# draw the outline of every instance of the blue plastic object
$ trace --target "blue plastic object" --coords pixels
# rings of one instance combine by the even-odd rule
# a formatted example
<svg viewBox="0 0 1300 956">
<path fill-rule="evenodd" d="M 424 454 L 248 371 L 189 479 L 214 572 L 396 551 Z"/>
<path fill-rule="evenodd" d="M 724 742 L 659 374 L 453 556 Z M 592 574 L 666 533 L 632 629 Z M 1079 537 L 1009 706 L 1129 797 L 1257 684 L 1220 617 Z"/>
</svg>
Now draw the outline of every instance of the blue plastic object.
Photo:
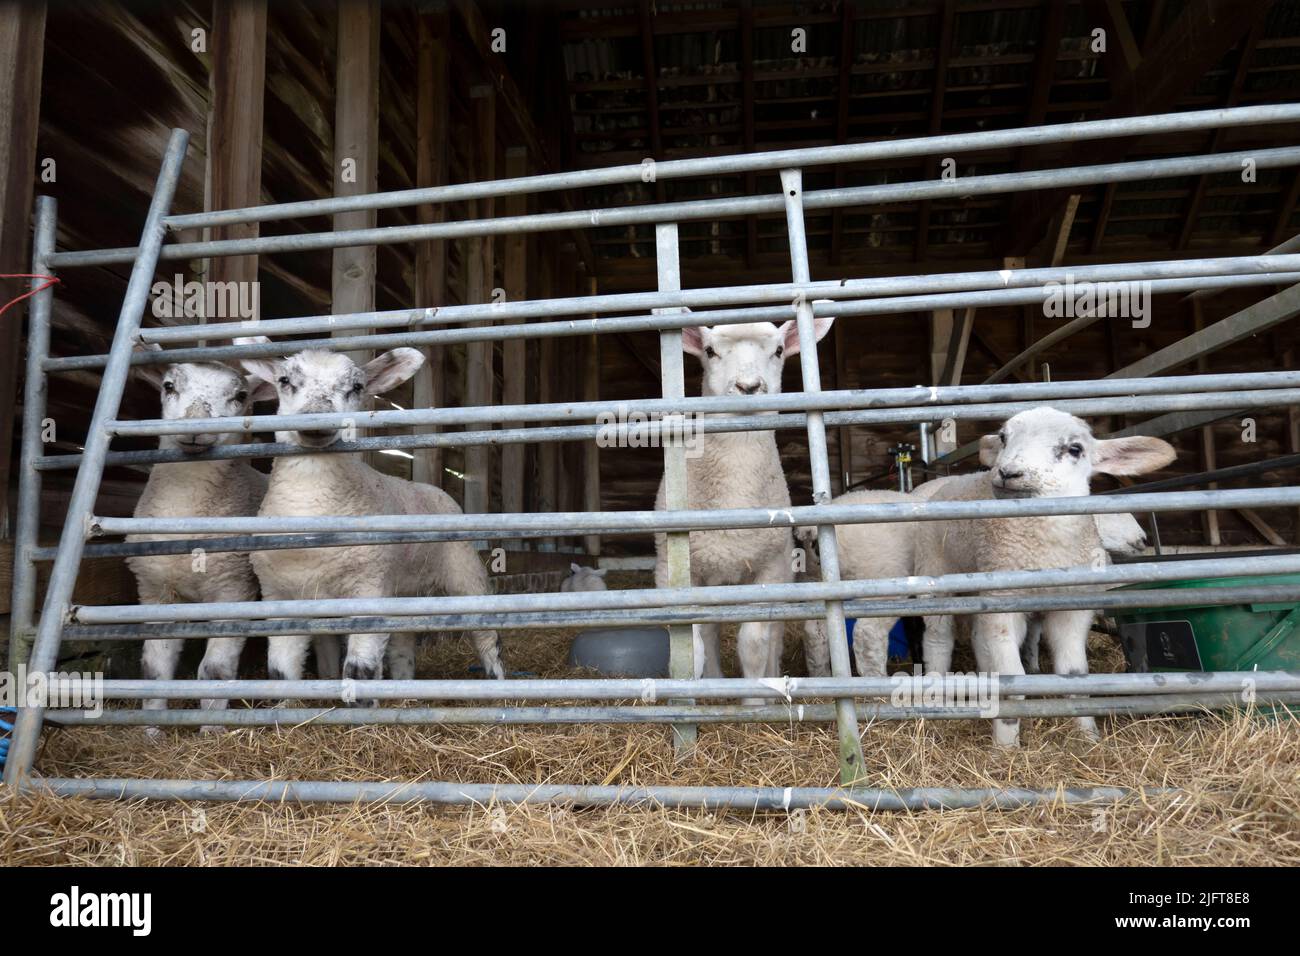
<svg viewBox="0 0 1300 956">
<path fill-rule="evenodd" d="M 888 657 L 892 659 L 906 658 L 910 656 L 910 646 L 907 639 L 902 619 L 898 619 L 892 626 L 889 634 Z M 853 649 L 853 635 L 856 619 L 846 618 L 845 622 L 849 648 Z"/>
<path fill-rule="evenodd" d="M 0 708 L 0 734 L 4 735 L 0 737 L 0 772 L 4 768 L 8 752 L 11 734 L 14 728 L 12 721 L 16 716 L 16 708 Z"/>
</svg>

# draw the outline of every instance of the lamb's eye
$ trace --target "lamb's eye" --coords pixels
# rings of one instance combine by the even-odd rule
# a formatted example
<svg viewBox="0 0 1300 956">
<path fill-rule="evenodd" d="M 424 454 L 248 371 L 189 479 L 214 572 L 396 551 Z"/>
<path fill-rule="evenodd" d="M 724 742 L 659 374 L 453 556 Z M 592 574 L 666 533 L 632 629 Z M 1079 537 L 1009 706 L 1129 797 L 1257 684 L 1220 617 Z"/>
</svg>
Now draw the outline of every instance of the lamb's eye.
<svg viewBox="0 0 1300 956">
<path fill-rule="evenodd" d="M 288 376 L 281 376 L 278 380 L 279 386 L 286 388 L 290 386 L 291 382 Z"/>
<path fill-rule="evenodd" d="M 1001 444 L 1006 445 L 1006 434 L 1005 430 L 998 432 L 998 438 Z"/>
<path fill-rule="evenodd" d="M 1084 450 L 1082 445 L 1076 442 L 1069 445 L 1067 450 L 1072 457 L 1076 459 L 1080 458 L 1082 455 Z"/>
<path fill-rule="evenodd" d="M 359 394 L 363 391 L 364 387 L 364 383 L 358 383 L 353 385 L 350 391 L 354 394 Z"/>
<path fill-rule="evenodd" d="M 246 402 L 248 395 L 247 391 L 241 390 L 235 393 L 235 402 L 242 405 Z"/>
<path fill-rule="evenodd" d="M 164 393 L 165 392 L 169 394 L 175 394 L 176 390 L 174 383 L 170 381 L 165 381 L 163 384 Z"/>
<path fill-rule="evenodd" d="M 779 358 L 783 357 L 784 351 L 782 346 L 778 346 L 775 351 L 774 357 Z"/>
<path fill-rule="evenodd" d="M 718 357 L 716 351 L 711 347 L 706 347 L 705 352 L 706 356 L 711 359 L 715 359 Z"/>
</svg>

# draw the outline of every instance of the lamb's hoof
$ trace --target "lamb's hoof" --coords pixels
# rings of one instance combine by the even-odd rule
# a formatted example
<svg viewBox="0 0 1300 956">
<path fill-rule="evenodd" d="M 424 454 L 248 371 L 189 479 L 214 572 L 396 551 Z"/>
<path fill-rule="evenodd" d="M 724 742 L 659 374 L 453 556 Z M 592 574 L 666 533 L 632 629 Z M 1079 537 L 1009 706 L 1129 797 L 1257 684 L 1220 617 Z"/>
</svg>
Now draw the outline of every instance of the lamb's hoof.
<svg viewBox="0 0 1300 956">
<path fill-rule="evenodd" d="M 995 720 L 993 726 L 993 741 L 995 748 L 1004 749 L 1014 749 L 1020 746 L 1018 721 L 1001 721 Z"/>
<path fill-rule="evenodd" d="M 1082 721 L 1077 725 L 1077 729 L 1082 737 L 1090 744 L 1096 744 L 1100 743 L 1101 737 L 1095 722 L 1089 717 L 1086 722 Z"/>
<path fill-rule="evenodd" d="M 142 734 L 146 741 L 152 744 L 157 744 L 163 741 L 165 734 L 162 728 L 150 725 L 142 728 Z"/>
<path fill-rule="evenodd" d="M 224 725 L 202 725 L 199 730 L 199 735 L 207 737 L 211 737 L 223 735 L 227 732 L 228 728 Z"/>
</svg>

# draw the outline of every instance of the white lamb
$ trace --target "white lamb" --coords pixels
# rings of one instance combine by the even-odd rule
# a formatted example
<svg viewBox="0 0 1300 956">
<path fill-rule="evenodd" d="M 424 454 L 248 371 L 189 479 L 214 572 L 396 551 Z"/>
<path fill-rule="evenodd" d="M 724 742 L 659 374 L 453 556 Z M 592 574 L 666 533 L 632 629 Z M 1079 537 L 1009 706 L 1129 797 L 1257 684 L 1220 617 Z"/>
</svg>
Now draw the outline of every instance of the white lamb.
<svg viewBox="0 0 1300 956">
<path fill-rule="evenodd" d="M 571 563 L 571 573 L 561 582 L 560 592 L 591 592 L 608 590 L 604 579 L 607 569 L 598 569 Z"/>
<path fill-rule="evenodd" d="M 790 496 L 773 431 L 700 434 L 697 453 L 687 457 L 687 507 L 693 509 L 768 508 L 781 511 L 790 507 Z M 683 328 L 683 350 L 701 359 L 703 396 L 778 394 L 784 360 L 799 353 L 797 324 L 791 319 L 779 327 L 769 323 Z M 691 586 L 767 584 L 790 583 L 793 579 L 791 530 L 787 527 L 690 532 Z M 746 678 L 779 677 L 784 625 L 779 622 L 745 622 L 739 629 L 738 650 L 742 672 Z M 694 625 L 696 676 L 721 677 L 719 624 Z M 655 535 L 657 561 L 655 572 L 656 588 L 668 587 L 665 535 Z M 829 331 L 833 319 L 815 319 L 817 341 Z M 657 510 L 665 510 L 665 488 L 661 482 L 656 502 Z"/>
<path fill-rule="evenodd" d="M 155 463 L 134 512 L 136 518 L 181 517 L 247 517 L 255 515 L 267 487 L 267 477 L 242 460 Z M 131 557 L 126 560 L 135 577 L 141 604 L 256 601 L 259 586 L 246 553 L 195 553 Z M 271 388 L 224 365 L 212 363 L 187 363 L 163 366 L 140 366 L 135 374 L 159 388 L 162 418 L 169 420 L 247 415 L 254 402 L 272 396 Z M 235 679 L 244 638 L 209 638 L 197 677 L 202 680 Z M 145 679 L 172 680 L 183 644 L 179 638 L 145 641 L 142 653 L 142 671 Z M 159 447 L 195 454 L 238 440 L 235 432 L 161 436 Z M 128 535 L 128 542 L 163 540 L 190 535 Z M 165 699 L 148 699 L 142 706 L 148 710 L 167 709 Z M 202 704 L 205 709 L 225 709 L 225 699 L 205 699 Z M 155 344 L 147 351 L 161 351 Z"/>
<path fill-rule="evenodd" d="M 256 552 L 251 559 L 265 600 L 423 596 L 439 590 L 451 595 L 480 595 L 488 593 L 487 573 L 471 543 L 463 541 Z M 440 488 L 384 475 L 365 464 L 356 452 L 282 457 L 276 459 L 259 517 L 336 515 L 453 514 L 461 512 L 454 500 Z M 279 397 L 279 415 L 359 412 L 365 395 L 384 393 L 412 377 L 424 359 L 415 349 L 400 348 L 382 354 L 360 368 L 342 353 L 308 350 L 281 360 L 245 360 L 243 365 L 254 375 L 274 384 Z M 383 676 L 385 652 L 391 679 L 413 678 L 415 634 L 357 633 L 349 635 L 342 677 L 373 680 Z M 305 635 L 270 637 L 268 668 L 271 679 L 300 679 L 309 639 Z M 469 632 L 487 676 L 504 678 L 495 630 Z M 277 432 L 277 441 L 324 449 L 340 439 L 339 428 Z M 326 635 L 315 640 L 318 673 L 322 678 L 339 676 L 339 639 Z"/>
<path fill-rule="evenodd" d="M 991 470 L 951 479 L 932 496 L 931 501 L 1087 496 L 1091 474 L 1133 475 L 1155 471 L 1172 462 L 1176 453 L 1168 443 L 1149 436 L 1104 440 L 1094 439 L 1086 422 L 1046 406 L 1012 416 L 997 435 L 985 436 L 981 442 L 981 462 Z M 1095 521 L 1088 515 L 929 521 L 917 523 L 916 572 L 923 576 L 1092 565 L 1105 552 Z M 1014 675 L 1024 673 L 1020 655 L 1028 618 L 1024 613 L 989 613 L 974 617 L 973 647 L 980 671 Z M 1086 642 L 1093 615 L 1092 610 L 1051 611 L 1043 614 L 1043 627 L 1057 674 L 1087 674 Z M 927 670 L 942 674 L 950 669 L 954 635 L 953 616 L 926 616 L 925 659 Z M 1018 746 L 1018 720 L 994 720 L 994 743 L 1004 746 Z M 1085 735 L 1096 739 L 1095 720 L 1082 716 L 1075 721 Z"/>
</svg>

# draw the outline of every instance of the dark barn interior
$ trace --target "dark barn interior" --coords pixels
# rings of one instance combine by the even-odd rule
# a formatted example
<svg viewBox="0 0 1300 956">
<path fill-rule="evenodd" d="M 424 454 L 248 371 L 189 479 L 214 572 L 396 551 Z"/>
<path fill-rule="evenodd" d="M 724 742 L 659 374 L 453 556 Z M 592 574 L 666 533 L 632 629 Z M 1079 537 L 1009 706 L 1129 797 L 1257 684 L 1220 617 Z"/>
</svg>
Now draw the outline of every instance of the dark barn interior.
<svg viewBox="0 0 1300 956">
<path fill-rule="evenodd" d="M 174 208 L 177 213 L 623 164 L 1211 108 L 1292 102 L 1300 89 L 1300 4 L 1281 0 L 1083 0 L 944 0 L 579 3 L 435 2 L 192 2 L 0 4 L 5 205 L 0 223 L 0 263 L 7 274 L 28 272 L 32 193 L 58 198 L 60 250 L 134 245 L 170 128 L 185 127 L 193 138 Z M 1300 233 L 1300 169 L 1260 169 L 1252 182 L 1229 173 L 809 213 L 814 280 L 1256 254 Z M 368 257 L 345 250 L 179 263 L 158 278 L 259 279 L 262 318 L 484 301 L 495 287 L 512 299 L 655 289 L 653 228 L 596 226 L 541 235 L 378 246 Z M 964 314 L 908 313 L 840 322 L 821 349 L 825 389 L 980 383 L 1058 326 L 1035 306 Z M 651 332 L 499 344 L 493 349 L 437 348 L 431 374 L 393 399 L 399 406 L 465 404 L 468 365 L 491 362 L 493 403 L 639 398 L 659 395 L 658 338 Z M 490 452 L 487 511 L 650 509 L 663 465 L 658 449 L 595 449 L 574 443 Z M 1014 366 L 1008 381 L 1101 379 L 1279 292 L 1256 286 L 1198 300 L 1158 297 L 1149 328 L 1106 319 Z M 360 214 L 378 225 L 775 193 L 776 176 L 748 173 Z M 1293 129 L 1255 125 L 1219 131 L 957 155 L 959 177 L 1283 145 Z M 682 224 L 683 288 L 790 280 L 790 261 L 781 214 Z M 1300 453 L 1300 409 L 1259 411 L 1253 430 L 1236 414 L 1183 416 L 1159 426 L 1181 453 L 1165 478 Z M 105 352 L 122 301 L 127 267 L 76 270 L 57 288 L 53 319 L 55 355 Z M 1165 546 L 1295 546 L 1300 518 L 1292 509 L 1164 515 L 1159 534 Z M 1297 368 L 1295 306 L 1266 328 L 1211 352 L 1193 348 L 1163 372 L 1237 372 Z M 24 350 L 22 304 L 0 324 L 0 518 L 12 529 Z M 834 486 L 894 487 L 889 447 L 918 440 L 915 426 L 839 429 L 830 437 Z M 61 375 L 49 392 L 55 452 L 77 450 L 100 382 L 96 373 Z M 807 189 L 933 179 L 942 173 L 937 157 L 807 171 Z M 377 458 L 383 469 L 434 482 L 463 498 L 467 456 L 451 449 Z M 115 467 L 104 478 L 97 514 L 130 516 L 145 475 Z M 793 501 L 809 502 L 807 438 L 794 429 L 779 436 Z M 44 541 L 61 527 L 73 473 L 48 474 L 40 514 Z M 90 561 L 80 586 L 113 602 L 132 584 L 119 565 Z M 649 555 L 650 536 L 560 541 L 610 556 Z M 128 389 L 121 418 L 155 418 L 157 393 L 138 381 Z M 261 230 L 328 230 L 322 217 Z M 356 160 L 357 183 L 338 182 L 342 159 Z M 1223 486 L 1282 482 L 1278 471 Z M 5 279 L 5 302 L 23 292 L 20 281 Z M 1106 30 L 1107 51 L 1093 51 L 1096 28 Z M 1140 424 L 1115 416 L 1099 432 Z M 786 389 L 798 389 L 798 369 L 788 365 Z M 7 611 L 8 581 L 0 581 L 0 610 Z M 963 422 L 959 443 L 979 434 Z M 7 539 L 0 573 L 13 564 Z"/>
</svg>

